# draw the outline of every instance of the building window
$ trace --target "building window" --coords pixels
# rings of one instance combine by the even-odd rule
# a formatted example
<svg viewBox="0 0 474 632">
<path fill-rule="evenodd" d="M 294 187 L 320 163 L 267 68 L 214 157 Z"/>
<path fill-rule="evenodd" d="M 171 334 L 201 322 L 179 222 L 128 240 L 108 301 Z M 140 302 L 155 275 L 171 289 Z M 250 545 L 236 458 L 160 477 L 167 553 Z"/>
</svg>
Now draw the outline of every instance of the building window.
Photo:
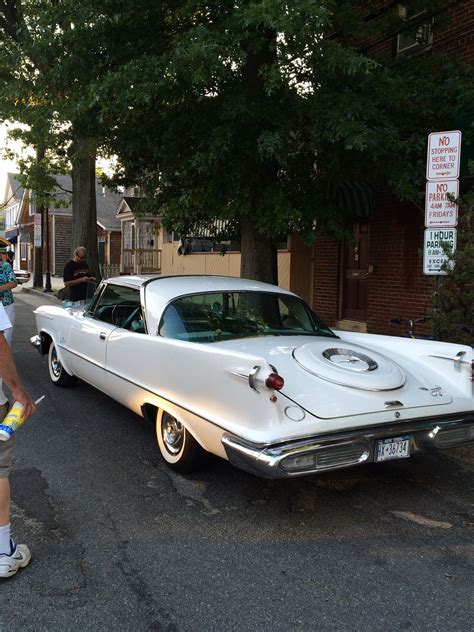
<svg viewBox="0 0 474 632">
<path fill-rule="evenodd" d="M 134 242 L 132 234 L 132 229 L 133 227 L 132 222 L 125 222 L 122 224 L 123 230 L 123 245 L 124 249 L 129 250 L 134 248 Z"/>
<path fill-rule="evenodd" d="M 18 204 L 8 208 L 6 211 L 6 229 L 10 229 L 12 228 L 16 225 L 16 221 L 18 212 Z"/>
<path fill-rule="evenodd" d="M 403 54 L 412 53 L 431 46 L 433 40 L 432 25 L 434 20 L 430 17 L 424 16 L 426 11 L 415 13 L 403 5 L 399 5 L 399 14 L 406 23 L 407 27 L 397 35 L 397 54 Z"/>
<path fill-rule="evenodd" d="M 20 254 L 22 262 L 27 260 L 28 248 L 28 244 L 26 243 L 21 242 L 20 245 Z"/>
</svg>

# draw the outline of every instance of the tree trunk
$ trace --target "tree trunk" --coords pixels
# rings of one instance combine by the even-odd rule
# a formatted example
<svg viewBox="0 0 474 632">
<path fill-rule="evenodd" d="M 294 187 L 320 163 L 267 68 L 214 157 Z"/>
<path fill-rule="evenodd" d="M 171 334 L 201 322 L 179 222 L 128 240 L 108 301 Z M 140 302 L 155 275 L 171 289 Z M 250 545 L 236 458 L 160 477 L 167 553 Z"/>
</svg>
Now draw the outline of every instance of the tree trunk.
<svg viewBox="0 0 474 632">
<path fill-rule="evenodd" d="M 265 190 L 272 190 L 277 183 L 278 166 L 273 160 L 260 157 L 256 142 L 248 157 L 249 162 L 252 166 L 253 180 L 250 193 L 250 204 L 251 210 L 249 214 L 241 217 L 241 277 L 253 279 L 278 285 L 277 251 L 271 236 L 258 233 L 253 218 L 257 216 L 259 205 L 259 200 L 263 198 Z M 258 27 L 260 38 L 260 47 L 255 47 L 254 33 L 250 34 L 249 41 L 242 44 L 246 57 L 242 73 L 244 88 L 250 108 L 261 115 L 255 115 L 255 139 L 262 130 L 272 126 L 272 122 L 268 120 L 265 111 L 266 94 L 263 77 L 263 70 L 275 62 L 276 56 L 276 43 L 277 33 L 273 28 L 265 26 L 262 22 Z"/>
<path fill-rule="evenodd" d="M 96 185 L 96 174 L 95 170 L 96 152 L 94 139 L 75 137 L 73 142 L 68 152 L 72 165 L 72 185 L 73 189 L 72 202 L 72 246 L 71 251 L 80 246 L 86 247 L 87 252 L 87 262 L 92 274 L 99 281 L 101 277 L 99 267 L 97 232 Z"/>
<path fill-rule="evenodd" d="M 240 273 L 242 278 L 252 279 L 274 284 L 278 285 L 278 271 L 277 250 L 271 238 L 257 233 L 255 224 L 250 217 L 245 216 L 241 218 L 241 264 Z"/>
</svg>

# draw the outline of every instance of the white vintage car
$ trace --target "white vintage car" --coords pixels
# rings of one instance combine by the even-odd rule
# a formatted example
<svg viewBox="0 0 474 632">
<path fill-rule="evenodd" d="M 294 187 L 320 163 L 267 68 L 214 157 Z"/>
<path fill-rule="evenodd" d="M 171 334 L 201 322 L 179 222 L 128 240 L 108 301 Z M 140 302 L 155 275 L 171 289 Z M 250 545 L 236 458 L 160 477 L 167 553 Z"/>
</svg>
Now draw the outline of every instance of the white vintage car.
<svg viewBox="0 0 474 632">
<path fill-rule="evenodd" d="M 368 463 L 405 458 L 420 451 L 450 448 L 474 441 L 473 349 L 462 345 L 378 335 L 330 331 L 298 296 L 277 286 L 236 278 L 205 276 L 145 276 L 113 277 L 102 282 L 86 310 L 64 309 L 58 306 L 42 306 L 35 310 L 38 334 L 31 341 L 48 359 L 49 376 L 56 386 L 68 386 L 81 379 L 156 424 L 157 444 L 165 462 L 176 471 L 189 472 L 200 464 L 206 453 L 214 454 L 249 472 L 273 478 L 296 476 Z"/>
</svg>

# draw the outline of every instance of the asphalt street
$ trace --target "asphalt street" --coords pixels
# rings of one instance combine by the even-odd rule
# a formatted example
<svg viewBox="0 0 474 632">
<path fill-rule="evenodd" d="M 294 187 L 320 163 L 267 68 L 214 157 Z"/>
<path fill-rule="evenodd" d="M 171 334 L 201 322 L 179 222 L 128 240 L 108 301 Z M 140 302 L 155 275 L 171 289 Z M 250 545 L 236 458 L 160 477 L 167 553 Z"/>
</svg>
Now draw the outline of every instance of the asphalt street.
<svg viewBox="0 0 474 632">
<path fill-rule="evenodd" d="M 0 631 L 170 631 L 407 630 L 472 631 L 474 618 L 474 495 L 473 490 L 474 448 L 460 448 L 435 456 L 427 455 L 315 477 L 273 482 L 248 475 L 217 459 L 201 472 L 183 477 L 173 473 L 160 461 L 152 426 L 86 384 L 62 390 L 49 382 L 46 361 L 28 343 L 35 330 L 32 310 L 49 299 L 16 290 L 17 320 L 13 341 L 16 362 L 25 385 L 35 398 L 45 395 L 36 415 L 18 431 L 17 456 L 12 477 L 14 538 L 31 546 L 33 559 L 29 567 L 1 583 Z"/>
</svg>

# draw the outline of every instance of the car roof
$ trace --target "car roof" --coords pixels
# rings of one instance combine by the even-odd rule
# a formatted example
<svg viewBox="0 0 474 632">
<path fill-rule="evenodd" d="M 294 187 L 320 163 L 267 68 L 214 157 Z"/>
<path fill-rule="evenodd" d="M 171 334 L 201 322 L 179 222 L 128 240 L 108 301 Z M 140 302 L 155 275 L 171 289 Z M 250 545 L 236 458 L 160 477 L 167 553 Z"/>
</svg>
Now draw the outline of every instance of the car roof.
<svg viewBox="0 0 474 632">
<path fill-rule="evenodd" d="M 219 291 L 258 291 L 277 292 L 291 294 L 288 290 L 269 284 L 258 281 L 234 277 L 210 275 L 169 275 L 144 274 L 140 275 L 129 275 L 107 278 L 105 282 L 139 288 L 146 286 L 148 292 L 157 292 L 170 300 L 175 297 L 190 293 L 214 292 Z"/>
<path fill-rule="evenodd" d="M 245 291 L 276 292 L 290 295 L 294 295 L 292 292 L 274 285 L 252 280 L 234 277 L 207 275 L 176 275 L 170 276 L 146 274 L 142 275 L 127 275 L 105 279 L 106 284 L 116 284 L 145 290 L 145 305 L 147 313 L 148 331 L 156 332 L 163 312 L 168 303 L 178 297 L 195 293 L 207 293 L 227 291 Z"/>
</svg>

